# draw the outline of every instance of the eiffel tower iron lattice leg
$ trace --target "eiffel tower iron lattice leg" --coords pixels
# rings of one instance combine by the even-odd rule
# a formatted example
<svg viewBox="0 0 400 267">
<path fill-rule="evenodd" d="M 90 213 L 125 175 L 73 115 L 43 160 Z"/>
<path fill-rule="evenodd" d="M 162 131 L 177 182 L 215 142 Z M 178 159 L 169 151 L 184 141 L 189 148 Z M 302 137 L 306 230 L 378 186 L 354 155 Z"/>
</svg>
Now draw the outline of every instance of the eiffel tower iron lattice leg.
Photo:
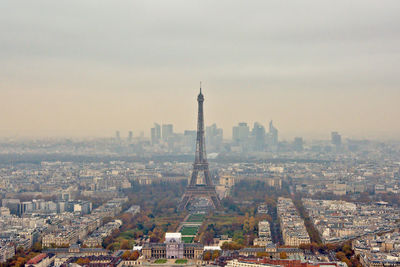
<svg viewBox="0 0 400 267">
<path fill-rule="evenodd" d="M 193 165 L 193 169 L 191 177 L 189 184 L 186 189 L 184 194 L 178 207 L 179 210 L 187 209 L 188 206 L 194 199 L 202 197 L 203 198 L 207 198 L 210 202 L 213 209 L 221 209 L 221 204 L 215 189 L 215 186 L 213 185 L 210 177 L 209 168 L 206 155 L 205 147 L 204 124 L 204 120 L 203 107 L 204 97 L 201 91 L 201 86 L 200 88 L 200 92 L 197 99 L 198 103 L 198 119 L 197 130 L 196 147 L 195 160 Z M 200 173 L 204 173 L 204 180 L 205 184 L 197 185 L 197 180 Z"/>
</svg>

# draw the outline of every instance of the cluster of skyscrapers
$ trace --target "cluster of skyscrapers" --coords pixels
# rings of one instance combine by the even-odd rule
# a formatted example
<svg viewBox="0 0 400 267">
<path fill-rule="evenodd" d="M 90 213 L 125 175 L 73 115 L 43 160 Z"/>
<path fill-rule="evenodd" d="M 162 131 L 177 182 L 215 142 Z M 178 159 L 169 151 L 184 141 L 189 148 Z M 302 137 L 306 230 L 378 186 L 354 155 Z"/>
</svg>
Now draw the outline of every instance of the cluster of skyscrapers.
<svg viewBox="0 0 400 267">
<path fill-rule="evenodd" d="M 264 126 L 257 122 L 255 122 L 252 130 L 250 130 L 248 124 L 244 122 L 240 122 L 238 125 L 233 127 L 232 133 L 232 137 L 233 145 L 237 147 L 243 151 L 249 150 L 256 151 L 264 151 L 267 149 L 272 150 L 276 150 L 278 146 L 278 130 L 274 126 L 272 121 L 270 121 L 269 126 L 269 131 L 267 132 Z"/>
<path fill-rule="evenodd" d="M 268 152 L 289 151 L 302 152 L 304 149 L 304 141 L 302 137 L 295 137 L 292 142 L 279 141 L 279 132 L 271 120 L 268 125 L 265 126 L 258 122 L 255 122 L 252 128 L 247 122 L 240 122 L 236 125 L 232 127 L 232 140 L 224 139 L 224 134 L 223 129 L 218 127 L 215 123 L 209 126 L 205 127 L 206 150 L 211 153 L 216 152 L 235 152 L 239 153 L 246 152 Z M 146 146 L 152 147 L 156 151 L 163 151 L 187 153 L 191 153 L 195 150 L 196 134 L 196 130 L 186 130 L 182 133 L 174 132 L 174 124 L 164 124 L 154 123 L 154 125 L 150 130 L 150 139 L 145 139 L 143 133 L 140 134 L 140 142 L 144 142 Z M 337 132 L 331 132 L 330 142 L 335 152 L 342 150 L 342 136 Z M 133 143 L 133 133 L 129 130 L 127 139 L 128 143 Z M 116 130 L 116 140 L 121 142 L 120 132 Z"/>
<path fill-rule="evenodd" d="M 271 121 L 269 124 L 269 131 L 267 132 L 264 126 L 257 122 L 256 122 L 251 130 L 247 123 L 241 122 L 236 126 L 233 127 L 232 132 L 232 142 L 231 144 L 234 150 L 247 151 L 265 151 L 267 148 L 271 150 L 276 150 L 278 146 L 278 130 L 276 129 Z M 151 144 L 156 145 L 162 143 L 166 143 L 169 145 L 176 143 L 183 139 L 185 143 L 194 145 L 197 131 L 185 130 L 183 134 L 174 133 L 172 124 L 165 124 L 161 125 L 156 122 L 150 132 L 151 136 Z M 220 151 L 223 146 L 223 128 L 218 128 L 215 123 L 205 128 L 206 143 L 208 151 Z"/>
<path fill-rule="evenodd" d="M 163 124 L 161 127 L 159 123 L 154 123 L 154 126 L 155 127 L 151 128 L 151 142 L 154 146 L 154 144 L 159 144 L 161 140 L 164 142 L 168 142 L 168 140 L 174 137 L 173 125 L 171 124 Z"/>
<path fill-rule="evenodd" d="M 188 146 L 194 148 L 196 137 L 197 132 L 194 130 L 185 130 L 183 134 L 179 133 L 175 133 L 172 124 L 165 124 L 161 125 L 157 123 L 154 123 L 154 127 L 151 128 L 150 133 L 150 140 L 152 145 L 166 144 L 170 147 L 172 147 L 176 144 L 183 144 Z M 223 129 L 218 128 L 216 124 L 212 124 L 211 126 L 206 127 L 205 131 L 206 137 L 206 141 L 207 147 L 213 150 L 219 151 L 221 149 L 223 141 Z"/>
</svg>

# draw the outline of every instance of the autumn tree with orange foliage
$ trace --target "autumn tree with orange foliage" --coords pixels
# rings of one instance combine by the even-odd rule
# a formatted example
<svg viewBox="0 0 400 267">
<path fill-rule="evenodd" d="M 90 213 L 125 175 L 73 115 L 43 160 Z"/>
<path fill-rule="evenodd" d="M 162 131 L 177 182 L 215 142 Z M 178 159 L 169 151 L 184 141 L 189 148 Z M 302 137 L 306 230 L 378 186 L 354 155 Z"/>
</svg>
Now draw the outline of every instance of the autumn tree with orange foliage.
<svg viewBox="0 0 400 267">
<path fill-rule="evenodd" d="M 220 251 L 218 250 L 214 250 L 212 254 L 212 260 L 214 260 L 220 256 Z"/>
<path fill-rule="evenodd" d="M 130 251 L 126 251 L 121 255 L 122 259 L 127 260 L 130 258 L 131 254 L 131 252 Z"/>
<path fill-rule="evenodd" d="M 90 259 L 88 258 L 79 258 L 78 260 L 77 258 L 76 264 L 83 265 L 91 264 L 90 263 Z"/>
<path fill-rule="evenodd" d="M 137 260 L 138 259 L 140 255 L 138 251 L 136 250 L 132 252 L 129 259 L 132 260 Z"/>
<path fill-rule="evenodd" d="M 210 261 L 212 257 L 212 255 L 211 251 L 205 251 L 203 255 L 203 260 L 208 261 Z"/>
<path fill-rule="evenodd" d="M 131 248 L 129 244 L 129 241 L 128 240 L 124 240 L 121 242 L 120 249 L 124 250 L 125 249 L 129 249 Z"/>
</svg>

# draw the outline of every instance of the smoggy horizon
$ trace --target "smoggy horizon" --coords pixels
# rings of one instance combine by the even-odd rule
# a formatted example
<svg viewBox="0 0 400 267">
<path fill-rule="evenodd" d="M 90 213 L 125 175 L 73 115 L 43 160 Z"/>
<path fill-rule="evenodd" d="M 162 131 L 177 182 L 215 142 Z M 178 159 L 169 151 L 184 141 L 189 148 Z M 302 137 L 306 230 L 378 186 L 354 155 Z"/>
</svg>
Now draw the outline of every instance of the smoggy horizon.
<svg viewBox="0 0 400 267">
<path fill-rule="evenodd" d="M 215 123 L 224 130 L 224 138 L 231 138 L 233 126 L 246 121 L 251 129 L 256 121 L 267 127 L 269 121 L 273 120 L 281 138 L 288 140 L 300 135 L 305 139 L 329 139 L 331 131 L 337 131 L 345 138 L 370 139 L 399 139 L 400 95 L 400 1 L 338 1 L 330 3 L 312 0 L 289 4 L 278 1 L 173 1 L 163 2 L 135 1 L 23 1 L 4 0 L 0 5 L 0 126 L 0 137 L 112 137 L 118 129 L 125 138 L 130 130 L 137 136 L 142 132 L 148 137 L 153 123 L 173 124 L 175 133 L 196 129 L 198 82 L 203 81 L 205 120 L 207 126 Z"/>
</svg>

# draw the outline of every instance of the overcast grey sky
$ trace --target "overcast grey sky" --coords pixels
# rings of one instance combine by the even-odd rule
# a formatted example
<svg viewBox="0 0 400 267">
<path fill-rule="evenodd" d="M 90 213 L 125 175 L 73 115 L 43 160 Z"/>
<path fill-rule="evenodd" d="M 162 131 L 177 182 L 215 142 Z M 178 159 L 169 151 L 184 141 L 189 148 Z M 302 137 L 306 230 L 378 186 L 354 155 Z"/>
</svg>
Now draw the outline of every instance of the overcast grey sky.
<svg viewBox="0 0 400 267">
<path fill-rule="evenodd" d="M 118 129 L 124 137 L 130 129 L 137 135 L 143 130 L 147 136 L 153 122 L 173 123 L 177 131 L 196 128 L 196 98 L 200 79 L 204 83 L 206 124 L 216 123 L 223 128 L 227 137 L 231 137 L 231 127 L 242 120 L 252 124 L 257 121 L 265 125 L 272 118 L 283 137 L 288 138 L 299 135 L 309 138 L 328 138 L 331 131 L 339 131 L 346 137 L 369 138 L 400 138 L 400 1 L 348 1 L 281 1 L 223 1 L 185 1 L 53 0 L 1 0 L 0 6 L 0 136 L 111 136 Z"/>
</svg>

